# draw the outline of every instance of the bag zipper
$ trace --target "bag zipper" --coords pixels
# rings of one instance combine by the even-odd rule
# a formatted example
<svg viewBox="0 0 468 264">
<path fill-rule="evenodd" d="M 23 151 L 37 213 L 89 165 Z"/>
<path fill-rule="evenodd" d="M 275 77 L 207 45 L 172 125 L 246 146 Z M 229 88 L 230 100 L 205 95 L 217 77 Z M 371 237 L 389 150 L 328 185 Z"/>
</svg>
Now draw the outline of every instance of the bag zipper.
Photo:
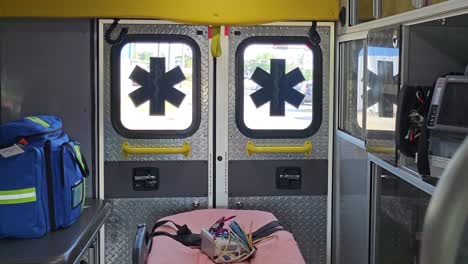
<svg viewBox="0 0 468 264">
<path fill-rule="evenodd" d="M 65 176 L 64 163 L 64 159 L 65 149 L 67 149 L 70 151 L 71 151 L 75 161 L 76 163 L 75 154 L 72 152 L 74 151 L 72 146 L 69 143 L 73 141 L 69 141 L 64 143 L 61 145 L 61 150 L 60 157 L 61 155 L 60 162 L 62 178 L 61 180 L 62 182 L 62 187 L 65 187 Z M 76 165 L 80 166 L 79 164 Z"/>
<path fill-rule="evenodd" d="M 51 142 L 50 140 L 46 140 L 44 147 L 45 156 L 46 168 L 47 179 L 48 197 L 49 212 L 50 220 L 51 230 L 54 230 L 56 225 L 55 218 L 55 208 L 53 186 L 52 164 L 51 163 Z"/>
<path fill-rule="evenodd" d="M 25 145 L 22 141 L 23 139 L 27 141 L 32 138 L 38 137 L 50 134 L 56 133 L 62 130 L 62 127 L 49 131 L 34 134 L 26 136 L 17 136 L 14 141 L 14 142 L 10 144 L 0 145 L 0 149 L 12 146 L 12 145 L 17 144 Z"/>
<path fill-rule="evenodd" d="M 67 143 L 63 143 L 60 150 L 60 159 L 61 175 L 62 176 L 61 179 L 62 186 L 64 189 L 65 185 L 65 175 L 64 166 L 64 162 L 65 146 L 63 146 Z"/>
<path fill-rule="evenodd" d="M 62 130 L 62 127 L 49 131 L 42 132 L 26 136 L 20 136 L 16 137 L 15 143 L 16 143 L 20 140 L 24 138 L 25 139 L 29 139 L 46 135 L 56 133 Z"/>
<path fill-rule="evenodd" d="M 41 202 L 42 203 L 40 203 L 42 207 L 44 214 L 43 212 L 44 224 L 48 225 L 47 224 L 47 219 L 46 210 L 44 202 L 43 190 L 43 183 L 44 179 L 42 176 L 40 183 Z M 41 150 L 45 160 L 45 149 L 43 148 Z M 47 173 L 47 168 L 46 170 L 46 175 Z M 47 227 L 46 230 L 47 232 Z"/>
</svg>

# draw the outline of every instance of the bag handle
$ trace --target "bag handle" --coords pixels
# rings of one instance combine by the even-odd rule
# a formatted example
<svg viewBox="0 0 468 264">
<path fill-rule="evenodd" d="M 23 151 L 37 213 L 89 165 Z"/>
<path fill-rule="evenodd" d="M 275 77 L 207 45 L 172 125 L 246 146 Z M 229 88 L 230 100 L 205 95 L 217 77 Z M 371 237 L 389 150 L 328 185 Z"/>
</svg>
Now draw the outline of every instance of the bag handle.
<svg viewBox="0 0 468 264">
<path fill-rule="evenodd" d="M 78 165 L 83 176 L 83 177 L 87 178 L 88 176 L 89 178 L 90 172 L 86 159 L 82 154 L 81 157 L 82 164 L 78 163 Z M 76 155 L 75 158 L 76 159 L 77 159 Z M 78 160 L 77 162 L 79 162 Z"/>
<path fill-rule="evenodd" d="M 90 175 L 90 171 L 86 159 L 82 154 L 80 148 L 76 148 L 76 145 L 73 146 L 69 143 L 74 141 L 70 141 L 66 143 L 63 144 L 74 154 L 75 163 L 76 162 L 79 168 L 81 173 L 82 173 L 83 177 L 87 178 Z"/>
</svg>

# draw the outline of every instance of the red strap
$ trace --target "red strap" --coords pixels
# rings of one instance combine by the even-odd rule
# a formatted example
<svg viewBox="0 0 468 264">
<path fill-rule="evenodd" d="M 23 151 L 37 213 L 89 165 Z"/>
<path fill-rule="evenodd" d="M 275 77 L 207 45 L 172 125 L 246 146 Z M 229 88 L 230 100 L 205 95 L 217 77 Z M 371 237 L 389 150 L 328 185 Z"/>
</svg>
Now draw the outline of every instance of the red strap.
<svg viewBox="0 0 468 264">
<path fill-rule="evenodd" d="M 24 146 L 29 144 L 29 142 L 24 138 L 23 138 L 17 143 L 19 143 Z"/>
<path fill-rule="evenodd" d="M 208 39 L 211 39 L 212 37 L 212 26 L 209 26 L 208 29 Z"/>
</svg>

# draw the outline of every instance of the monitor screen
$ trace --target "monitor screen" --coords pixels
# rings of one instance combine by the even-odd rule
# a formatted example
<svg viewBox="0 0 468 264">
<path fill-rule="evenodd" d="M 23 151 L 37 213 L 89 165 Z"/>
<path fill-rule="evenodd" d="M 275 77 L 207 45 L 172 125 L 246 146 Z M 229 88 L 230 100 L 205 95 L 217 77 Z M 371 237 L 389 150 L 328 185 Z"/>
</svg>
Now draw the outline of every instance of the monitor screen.
<svg viewBox="0 0 468 264">
<path fill-rule="evenodd" d="M 447 82 L 444 92 L 437 122 L 440 125 L 450 126 L 457 127 L 468 127 L 468 83 L 451 82 Z"/>
</svg>

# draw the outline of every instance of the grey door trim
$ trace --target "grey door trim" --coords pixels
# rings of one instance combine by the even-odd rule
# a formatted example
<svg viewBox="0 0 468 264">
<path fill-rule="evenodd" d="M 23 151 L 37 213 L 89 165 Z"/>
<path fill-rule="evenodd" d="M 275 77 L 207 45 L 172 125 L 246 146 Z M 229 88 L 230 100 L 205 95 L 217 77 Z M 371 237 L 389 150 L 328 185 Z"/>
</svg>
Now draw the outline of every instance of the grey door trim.
<svg viewBox="0 0 468 264">
<path fill-rule="evenodd" d="M 378 165 L 383 168 L 416 187 L 427 193 L 431 195 L 434 193 L 435 187 L 432 185 L 423 181 L 420 177 L 420 176 L 409 172 L 398 167 L 394 167 L 394 166 L 384 161 L 378 157 L 372 154 L 369 154 L 369 161 Z"/>
</svg>

